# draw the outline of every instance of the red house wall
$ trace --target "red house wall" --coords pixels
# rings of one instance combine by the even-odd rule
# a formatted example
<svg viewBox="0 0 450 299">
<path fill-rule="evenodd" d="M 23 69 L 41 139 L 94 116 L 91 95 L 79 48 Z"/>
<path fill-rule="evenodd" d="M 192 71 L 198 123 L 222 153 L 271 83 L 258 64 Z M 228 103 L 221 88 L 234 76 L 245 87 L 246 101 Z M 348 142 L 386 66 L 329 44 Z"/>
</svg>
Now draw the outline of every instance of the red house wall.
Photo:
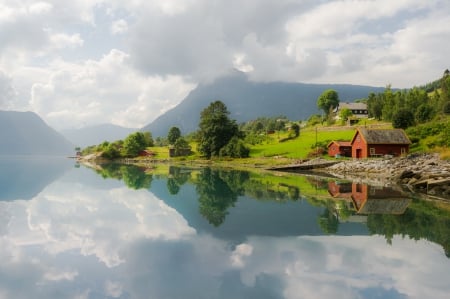
<svg viewBox="0 0 450 299">
<path fill-rule="evenodd" d="M 352 186 L 352 199 L 355 205 L 356 210 L 358 211 L 364 202 L 367 200 L 368 196 L 368 186 L 367 184 L 363 184 L 353 183 Z"/>
<path fill-rule="evenodd" d="M 337 143 L 333 142 L 333 144 L 332 142 L 328 148 L 328 155 L 332 157 L 335 157 L 338 153 L 339 155 L 339 145 Z"/>
<path fill-rule="evenodd" d="M 368 156 L 367 147 L 367 146 L 364 140 L 361 136 L 358 130 L 356 134 L 354 137 L 354 139 L 352 145 L 352 157 L 355 158 L 365 158 Z"/>
<path fill-rule="evenodd" d="M 406 154 L 409 150 L 409 145 L 397 144 L 385 144 L 383 145 L 369 145 L 368 147 L 369 157 L 370 155 L 370 148 L 374 148 L 375 150 L 375 154 L 378 155 L 388 155 L 401 156 L 402 154 L 402 148 L 404 149 Z"/>
<path fill-rule="evenodd" d="M 366 144 L 364 140 L 358 131 L 353 139 L 352 148 L 352 158 L 365 158 L 373 156 L 373 157 L 380 156 L 388 155 L 401 156 L 402 154 L 402 148 L 404 149 L 404 153 L 409 153 L 409 145 L 407 144 Z M 375 155 L 371 155 L 370 148 L 374 148 Z"/>
</svg>

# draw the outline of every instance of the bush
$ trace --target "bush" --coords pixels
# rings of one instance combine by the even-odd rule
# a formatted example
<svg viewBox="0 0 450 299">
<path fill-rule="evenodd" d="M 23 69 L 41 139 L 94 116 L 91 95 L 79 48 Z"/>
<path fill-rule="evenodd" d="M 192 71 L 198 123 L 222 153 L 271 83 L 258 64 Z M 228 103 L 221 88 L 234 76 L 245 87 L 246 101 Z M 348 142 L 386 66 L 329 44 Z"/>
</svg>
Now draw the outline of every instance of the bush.
<svg viewBox="0 0 450 299">
<path fill-rule="evenodd" d="M 236 137 L 233 137 L 228 144 L 221 148 L 220 152 L 220 156 L 224 157 L 226 156 L 234 158 L 244 158 L 249 157 L 250 149 L 246 147 L 243 141 Z"/>
</svg>

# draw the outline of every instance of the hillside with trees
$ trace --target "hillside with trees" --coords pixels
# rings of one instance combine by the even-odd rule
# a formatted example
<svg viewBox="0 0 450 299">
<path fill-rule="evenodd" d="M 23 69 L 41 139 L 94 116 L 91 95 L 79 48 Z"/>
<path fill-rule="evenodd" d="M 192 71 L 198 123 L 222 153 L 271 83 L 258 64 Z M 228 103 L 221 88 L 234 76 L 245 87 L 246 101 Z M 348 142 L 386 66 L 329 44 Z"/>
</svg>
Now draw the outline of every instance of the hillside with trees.
<svg viewBox="0 0 450 299">
<path fill-rule="evenodd" d="M 292 120 L 304 120 L 319 112 L 316 102 L 318 96 L 325 90 L 332 89 L 336 91 L 342 101 L 352 101 L 366 97 L 371 92 L 378 93 L 383 91 L 385 87 L 378 87 L 343 84 L 316 84 L 273 82 L 251 82 L 244 73 L 237 72 L 231 76 L 220 78 L 213 82 L 201 84 L 191 91 L 188 96 L 176 106 L 142 128 L 142 131 L 150 131 L 156 137 L 166 136 L 168 129 L 173 126 L 178 127 L 183 134 L 188 134 L 196 131 L 199 123 L 199 112 L 212 102 L 220 100 L 227 106 L 231 118 L 238 123 L 242 123 L 262 117 L 273 117 L 282 115 Z"/>
</svg>

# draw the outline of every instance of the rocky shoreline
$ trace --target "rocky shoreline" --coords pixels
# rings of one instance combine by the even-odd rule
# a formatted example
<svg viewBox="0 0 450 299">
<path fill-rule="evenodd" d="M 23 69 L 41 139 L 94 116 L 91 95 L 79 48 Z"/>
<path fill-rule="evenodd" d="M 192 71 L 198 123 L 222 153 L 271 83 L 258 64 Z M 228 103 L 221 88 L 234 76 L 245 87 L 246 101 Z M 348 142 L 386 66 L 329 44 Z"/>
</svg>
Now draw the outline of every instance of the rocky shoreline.
<svg viewBox="0 0 450 299">
<path fill-rule="evenodd" d="M 422 193 L 450 198 L 450 161 L 441 160 L 437 154 L 413 154 L 406 157 L 392 158 L 361 159 L 355 160 L 346 160 L 324 168 L 317 170 L 328 173 L 340 178 L 359 181 L 379 185 L 387 185 L 398 184 L 407 186 L 411 190 Z"/>
</svg>

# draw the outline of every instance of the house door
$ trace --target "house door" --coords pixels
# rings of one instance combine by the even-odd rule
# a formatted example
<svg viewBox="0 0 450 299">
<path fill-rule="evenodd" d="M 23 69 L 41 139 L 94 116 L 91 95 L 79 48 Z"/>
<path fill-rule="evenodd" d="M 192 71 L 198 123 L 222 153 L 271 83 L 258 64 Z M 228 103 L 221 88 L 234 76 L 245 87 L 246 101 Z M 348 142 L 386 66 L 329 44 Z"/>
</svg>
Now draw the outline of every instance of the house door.
<svg viewBox="0 0 450 299">
<path fill-rule="evenodd" d="M 356 158 L 359 158 L 357 159 L 361 158 L 362 154 L 362 149 L 356 149 Z"/>
</svg>

